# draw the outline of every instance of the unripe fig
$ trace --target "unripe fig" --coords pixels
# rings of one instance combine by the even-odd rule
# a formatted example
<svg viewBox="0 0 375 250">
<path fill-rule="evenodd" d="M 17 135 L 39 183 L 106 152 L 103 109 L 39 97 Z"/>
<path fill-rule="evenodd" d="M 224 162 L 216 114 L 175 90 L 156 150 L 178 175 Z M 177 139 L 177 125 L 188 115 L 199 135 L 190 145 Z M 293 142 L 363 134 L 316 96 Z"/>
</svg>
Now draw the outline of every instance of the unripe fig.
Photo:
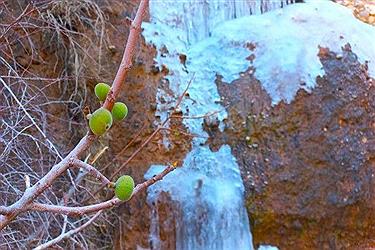
<svg viewBox="0 0 375 250">
<path fill-rule="evenodd" d="M 115 194 L 117 198 L 123 201 L 126 201 L 130 199 L 132 195 L 134 187 L 134 181 L 132 177 L 128 175 L 123 175 L 125 176 L 121 176 L 116 182 L 115 187 Z"/>
<path fill-rule="evenodd" d="M 91 130 L 95 135 L 99 135 L 99 136 L 105 133 L 112 125 L 112 117 L 111 112 L 104 108 L 99 108 L 92 114 L 91 115 L 89 119 L 89 126 Z"/>
<path fill-rule="evenodd" d="M 97 96 L 100 101 L 104 101 L 105 100 L 110 89 L 110 86 L 108 84 L 104 83 L 98 83 L 95 87 L 94 92 L 95 90 L 95 95 Z"/>
<path fill-rule="evenodd" d="M 127 107 L 124 103 L 120 102 L 116 102 L 113 107 L 112 110 L 112 115 L 114 119 L 119 121 L 123 119 L 127 116 L 128 112 L 128 108 Z"/>
</svg>

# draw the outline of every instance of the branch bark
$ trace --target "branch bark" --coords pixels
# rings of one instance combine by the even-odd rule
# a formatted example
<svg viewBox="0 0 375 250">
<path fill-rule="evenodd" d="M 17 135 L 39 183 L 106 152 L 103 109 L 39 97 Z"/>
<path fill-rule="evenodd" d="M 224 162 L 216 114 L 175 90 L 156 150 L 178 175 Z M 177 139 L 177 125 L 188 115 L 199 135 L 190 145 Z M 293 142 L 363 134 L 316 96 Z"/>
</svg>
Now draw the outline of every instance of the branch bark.
<svg viewBox="0 0 375 250">
<path fill-rule="evenodd" d="M 120 204 L 124 202 L 113 196 L 113 198 L 107 201 L 92 205 L 76 207 L 63 206 L 46 204 L 36 203 L 31 204 L 28 209 L 29 211 L 48 212 L 60 214 L 64 214 L 70 216 L 82 216 L 82 215 L 100 211 L 106 209 L 107 209 Z M 150 186 L 158 181 L 162 180 L 166 175 L 173 171 L 177 167 L 174 165 L 170 165 L 163 170 L 160 174 L 156 175 L 152 178 L 142 183 L 137 185 L 134 190 L 132 196 L 133 197 L 138 193 Z"/>
<path fill-rule="evenodd" d="M 128 39 L 125 47 L 125 51 L 123 57 L 112 86 L 108 94 L 103 107 L 111 111 L 115 101 L 121 89 L 122 84 L 125 80 L 127 73 L 132 66 L 132 58 L 134 55 L 135 48 L 137 43 L 137 39 L 141 31 L 141 27 L 142 21 L 148 6 L 149 0 L 142 0 L 137 11 L 135 18 L 132 22 Z"/>
<path fill-rule="evenodd" d="M 73 166 L 85 169 L 90 175 L 94 176 L 94 177 L 102 182 L 102 184 L 107 186 L 112 182 L 98 170 L 94 167 L 80 160 L 76 159 L 74 159 L 72 165 L 73 163 Z"/>
<path fill-rule="evenodd" d="M 0 231 L 21 213 L 29 210 L 30 206 L 38 196 L 53 184 L 54 180 L 70 168 L 75 160 L 80 158 L 83 152 L 87 150 L 97 138 L 97 137 L 90 132 L 85 136 L 81 140 L 71 152 L 57 164 L 53 166 L 49 172 L 33 186 L 27 189 L 19 200 L 13 204 L 7 207 L 0 207 L 0 211 L 9 211 L 4 215 L 0 215 Z M 123 83 L 125 82 L 126 75 L 132 64 L 131 62 L 134 55 L 135 49 L 139 35 L 140 35 L 142 20 L 148 6 L 149 0 L 141 0 L 136 16 L 133 22 L 132 22 L 130 31 L 121 63 L 118 70 L 110 91 L 103 106 L 109 110 L 111 110 L 114 103 Z"/>
<path fill-rule="evenodd" d="M 36 250 L 40 250 L 45 249 L 54 245 L 65 239 L 70 237 L 86 228 L 95 221 L 95 219 L 99 217 L 103 211 L 104 210 L 99 210 L 95 215 L 86 222 L 80 226 L 74 229 L 60 235 L 54 239 L 51 240 L 33 249 Z M 176 168 L 176 166 L 174 165 L 170 165 L 163 171 L 159 174 L 141 184 L 137 185 L 133 193 L 133 197 L 139 192 L 145 189 L 150 186 L 156 182 L 161 180 L 168 174 Z"/>
<path fill-rule="evenodd" d="M 30 188 L 26 189 L 22 197 L 8 208 L 12 212 L 5 215 L 0 215 L 0 231 L 7 225 L 18 215 L 23 212 L 27 211 L 28 205 L 32 203 L 41 193 L 52 185 L 55 179 L 68 169 L 71 166 L 74 159 L 78 159 L 81 155 L 92 143 L 96 138 L 96 136 L 90 135 L 85 135 L 73 150 L 61 161 L 57 165 L 53 166 L 51 170 L 41 179 L 34 185 Z"/>
</svg>

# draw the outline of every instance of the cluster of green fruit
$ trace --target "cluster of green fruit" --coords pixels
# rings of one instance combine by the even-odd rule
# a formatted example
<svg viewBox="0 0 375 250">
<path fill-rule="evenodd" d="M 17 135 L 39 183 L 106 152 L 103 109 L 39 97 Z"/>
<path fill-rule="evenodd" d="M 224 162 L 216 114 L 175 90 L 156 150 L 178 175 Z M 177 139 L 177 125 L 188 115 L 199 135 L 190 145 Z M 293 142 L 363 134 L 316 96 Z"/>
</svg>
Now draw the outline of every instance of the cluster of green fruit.
<svg viewBox="0 0 375 250">
<path fill-rule="evenodd" d="M 113 119 L 119 121 L 123 120 L 127 116 L 128 112 L 128 108 L 124 103 L 120 102 L 116 102 L 113 107 L 111 112 L 105 108 L 101 107 L 91 114 L 89 118 L 89 126 L 91 130 L 94 134 L 99 136 L 105 133 L 112 125 Z M 114 186 L 115 190 L 115 194 L 117 198 L 123 201 L 126 201 L 130 199 L 132 195 L 134 187 L 134 181 L 132 177 L 128 175 L 124 175 L 119 178 L 116 182 Z M 110 87 L 108 84 L 102 83 L 98 83 L 95 87 L 95 94 L 102 103 L 107 97 Z"/>
<path fill-rule="evenodd" d="M 113 107 L 111 112 L 105 108 L 101 107 L 91 114 L 89 118 L 89 126 L 91 130 L 94 134 L 99 136 L 105 133 L 112 125 L 113 119 L 119 121 L 123 120 L 127 116 L 128 112 L 128 108 L 124 103 L 120 102 L 116 102 Z M 95 87 L 95 94 L 101 102 L 105 100 L 110 89 L 110 85 L 103 83 L 98 83 Z"/>
</svg>

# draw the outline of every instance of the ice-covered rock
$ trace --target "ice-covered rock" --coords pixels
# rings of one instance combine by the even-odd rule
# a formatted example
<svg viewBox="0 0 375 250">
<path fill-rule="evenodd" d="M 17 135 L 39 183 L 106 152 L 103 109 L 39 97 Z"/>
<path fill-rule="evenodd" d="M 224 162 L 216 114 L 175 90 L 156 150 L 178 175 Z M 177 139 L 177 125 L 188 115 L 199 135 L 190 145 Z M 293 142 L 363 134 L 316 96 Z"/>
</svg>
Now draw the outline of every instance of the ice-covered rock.
<svg viewBox="0 0 375 250">
<path fill-rule="evenodd" d="M 281 2 L 269 1 L 267 9 L 278 9 L 261 15 L 248 15 L 265 11 L 264 1 L 196 1 L 172 2 L 166 1 L 151 1 L 151 22 L 143 24 L 146 41 L 155 45 L 160 52 L 155 59 L 158 65 L 167 67 L 169 71 L 167 79 L 176 99 L 184 90 L 188 82 L 193 80 L 188 92 L 190 96 L 181 103 L 182 112 L 187 116 L 200 116 L 216 111 L 220 130 L 224 130 L 223 120 L 228 117 L 215 83 L 219 75 L 227 84 L 238 78 L 252 66 L 254 74 L 275 104 L 283 100 L 289 104 L 300 88 L 310 91 L 315 87 L 316 77 L 325 73 L 317 55 L 320 47 L 326 47 L 341 54 L 341 47 L 350 42 L 354 52 L 358 55 L 361 62 L 368 61 L 370 75 L 375 75 L 375 58 L 374 47 L 369 46 L 375 38 L 375 29 L 355 19 L 349 10 L 329 1 L 310 1 L 281 8 Z M 202 127 L 203 119 L 185 119 L 184 122 L 190 132 L 199 136 L 193 139 L 193 148 L 185 160 L 183 167 L 149 190 L 150 205 L 155 200 L 160 190 L 168 191 L 174 200 L 180 203 L 184 217 L 181 223 L 189 226 L 180 229 L 176 245 L 184 249 L 252 249 L 252 244 L 244 245 L 252 240 L 243 207 L 243 183 L 238 173 L 238 166 L 226 144 L 217 152 L 213 152 L 205 145 L 207 134 Z M 194 208 L 204 206 L 204 228 L 195 232 L 197 225 L 192 223 L 200 223 L 199 219 L 202 214 L 194 213 Z M 159 104 L 157 109 L 160 117 L 165 117 L 166 104 Z M 150 177 L 163 167 L 154 165 L 146 176 Z M 186 63 L 179 62 L 181 54 L 186 55 Z M 225 237 L 227 230 L 235 230 L 231 234 Z M 158 241 L 157 235 L 153 235 L 151 240 Z M 197 196 L 197 186 L 200 191 Z"/>
</svg>

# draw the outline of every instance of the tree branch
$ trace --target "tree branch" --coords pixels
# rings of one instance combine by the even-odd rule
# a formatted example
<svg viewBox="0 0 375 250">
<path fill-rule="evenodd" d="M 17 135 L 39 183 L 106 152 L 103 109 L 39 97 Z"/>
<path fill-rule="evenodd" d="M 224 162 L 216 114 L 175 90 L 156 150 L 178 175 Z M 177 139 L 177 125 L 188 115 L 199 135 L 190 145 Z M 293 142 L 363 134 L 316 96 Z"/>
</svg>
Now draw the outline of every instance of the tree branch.
<svg viewBox="0 0 375 250">
<path fill-rule="evenodd" d="M 82 153 L 89 147 L 96 138 L 96 136 L 92 135 L 85 135 L 81 140 L 71 152 L 61 161 L 57 165 L 53 166 L 51 170 L 41 179 L 34 185 L 30 188 L 26 189 L 22 197 L 16 202 L 7 208 L 12 212 L 4 216 L 0 214 L 0 230 L 10 223 L 16 216 L 22 212 L 27 211 L 28 205 L 32 203 L 41 193 L 53 184 L 54 180 L 69 168 L 75 158 L 79 158 Z"/>
<path fill-rule="evenodd" d="M 74 217 L 75 216 L 82 216 L 82 215 L 91 213 L 110 208 L 120 203 L 121 201 L 117 198 L 112 198 L 110 200 L 96 204 L 86 206 L 74 207 L 55 205 L 46 204 L 38 203 L 32 203 L 28 208 L 29 211 L 45 212 L 49 212 L 58 214 L 62 214 Z"/>
<path fill-rule="evenodd" d="M 127 72 L 128 72 L 132 65 L 132 60 L 137 42 L 137 39 L 141 31 L 141 25 L 142 21 L 147 9 L 149 1 L 147 0 L 142 0 L 137 11 L 135 18 L 132 22 L 128 39 L 125 47 L 125 51 L 120 65 L 112 86 L 110 90 L 104 103 L 103 107 L 109 110 L 111 110 L 118 95 L 121 89 L 122 84 L 125 80 Z"/>
<path fill-rule="evenodd" d="M 99 217 L 103 211 L 104 210 L 99 210 L 96 214 L 85 223 L 78 227 L 74 229 L 60 235 L 56 238 L 45 243 L 33 249 L 36 250 L 40 250 L 45 249 L 54 245 L 65 239 L 70 237 L 75 234 L 81 231 L 87 227 L 95 221 L 95 219 Z M 134 196 L 139 192 L 145 189 L 153 184 L 158 181 L 162 180 L 164 176 L 165 176 L 175 169 L 176 167 L 175 165 L 171 165 L 168 167 L 163 171 L 159 174 L 141 184 L 137 185 L 133 193 L 133 197 Z"/>
<path fill-rule="evenodd" d="M 106 209 L 113 207 L 122 203 L 122 201 L 115 197 L 111 199 L 97 204 L 85 206 L 75 207 L 64 206 L 45 204 L 38 203 L 34 203 L 29 206 L 27 210 L 32 211 L 44 212 L 48 212 L 60 214 L 64 214 L 70 216 L 82 216 L 82 215 L 100 211 Z M 162 180 L 166 175 L 176 169 L 176 165 L 170 165 L 160 173 L 161 174 L 156 175 L 152 178 L 136 186 L 133 192 L 132 196 L 133 198 L 136 194 L 150 186 L 158 181 Z"/>
<path fill-rule="evenodd" d="M 133 196 L 137 193 L 143 190 L 157 182 L 161 180 L 168 174 L 177 168 L 177 163 L 172 163 L 174 164 L 171 164 L 166 168 L 159 174 L 154 176 L 150 179 L 146 181 L 141 184 L 138 184 L 135 188 L 133 194 Z"/>
<path fill-rule="evenodd" d="M 6 207 L 0 207 L 0 211 L 7 212 L 0 216 L 0 231 L 11 222 L 17 216 L 21 213 L 26 211 L 30 208 L 30 204 L 44 191 L 53 184 L 54 180 L 71 167 L 74 160 L 79 158 L 82 154 L 85 151 L 90 147 L 97 137 L 90 132 L 85 136 L 81 140 L 71 152 L 57 164 L 53 166 L 51 170 L 41 179 L 34 185 L 26 190 L 20 199 L 10 206 Z M 111 110 L 117 96 L 125 79 L 127 71 L 130 69 L 132 59 L 134 55 L 135 48 L 141 29 L 142 20 L 148 6 L 149 0 L 141 0 L 136 16 L 132 24 L 122 60 L 113 83 L 111 89 L 103 106 L 109 110 Z"/>
<path fill-rule="evenodd" d="M 162 123 L 162 124 L 157 127 L 153 132 L 141 145 L 137 150 L 133 152 L 131 156 L 110 176 L 110 179 L 112 179 L 126 167 L 138 154 L 160 131 L 165 128 L 166 124 L 167 125 L 171 118 L 179 118 L 182 116 L 172 116 L 168 115 L 168 116 Z M 192 77 L 189 81 L 185 89 L 179 97 L 173 109 L 175 111 L 180 108 L 180 105 L 190 86 L 195 77 L 195 72 Z M 91 195 L 95 195 L 102 190 L 105 186 L 106 185 L 102 185 Z M 91 198 L 84 199 L 84 203 L 88 201 Z M 108 165 L 104 168 L 105 169 Z"/>
<path fill-rule="evenodd" d="M 93 176 L 97 179 L 101 181 L 103 185 L 109 185 L 111 182 L 98 170 L 94 167 L 80 160 L 76 159 L 74 159 L 72 163 L 73 165 L 73 166 L 85 169 L 89 174 Z"/>
</svg>

